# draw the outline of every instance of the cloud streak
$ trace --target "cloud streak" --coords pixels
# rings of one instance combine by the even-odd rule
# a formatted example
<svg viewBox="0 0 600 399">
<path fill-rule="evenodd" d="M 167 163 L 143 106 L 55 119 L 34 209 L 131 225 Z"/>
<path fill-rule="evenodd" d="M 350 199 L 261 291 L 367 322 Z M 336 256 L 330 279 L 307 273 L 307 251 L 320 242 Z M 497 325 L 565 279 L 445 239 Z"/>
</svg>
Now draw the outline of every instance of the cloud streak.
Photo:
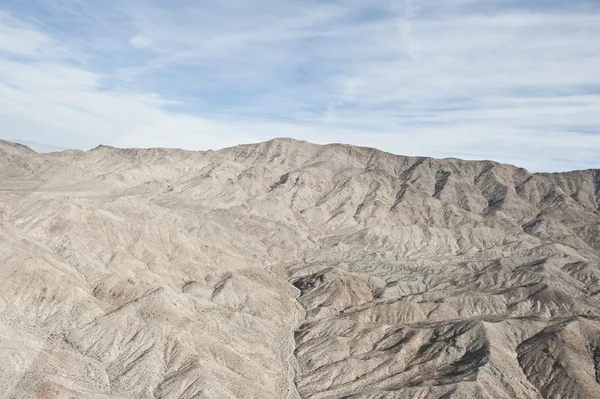
<svg viewBox="0 0 600 399">
<path fill-rule="evenodd" d="M 70 0 L 18 2 L 10 0 L 0 7 L 0 135 L 71 147 L 89 148 L 101 142 L 121 146 L 173 146 L 197 149 L 212 148 L 286 136 L 318 142 L 343 142 L 372 146 L 400 154 L 484 158 L 513 163 L 539 172 L 600 166 L 600 30 L 600 6 L 595 2 L 530 2 L 459 0 L 406 2 L 372 1 L 257 1 L 199 2 L 184 1 L 168 6 L 163 2 L 87 2 Z"/>
</svg>

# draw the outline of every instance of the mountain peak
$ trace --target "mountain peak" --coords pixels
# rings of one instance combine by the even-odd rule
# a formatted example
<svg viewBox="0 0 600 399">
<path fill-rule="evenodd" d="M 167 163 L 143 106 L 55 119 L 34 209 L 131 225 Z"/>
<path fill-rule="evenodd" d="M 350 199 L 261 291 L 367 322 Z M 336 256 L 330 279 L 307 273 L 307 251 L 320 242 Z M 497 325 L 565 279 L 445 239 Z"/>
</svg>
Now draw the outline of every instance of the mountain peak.
<svg viewBox="0 0 600 399">
<path fill-rule="evenodd" d="M 214 151 L 188 151 L 162 148 L 122 149 L 103 145 L 87 152 L 68 151 L 39 156 L 25 146 L 0 141 L 0 164 L 0 306 L 6 323 L 0 323 L 0 356 L 9 362 L 3 389 L 16 397 L 33 397 L 41 393 L 80 397 L 138 397 L 143 392 L 159 397 L 328 397 L 373 396 L 470 398 L 494 396 L 500 398 L 600 397 L 600 388 L 595 379 L 600 326 L 600 173 L 596 170 L 541 175 L 496 162 L 400 156 L 369 148 L 340 144 L 318 145 L 286 137 Z"/>
<path fill-rule="evenodd" d="M 29 155 L 34 155 L 38 153 L 28 146 L 17 142 L 0 139 L 0 147 L 4 148 L 4 151 L 8 151 L 16 153 L 24 154 Z"/>
</svg>

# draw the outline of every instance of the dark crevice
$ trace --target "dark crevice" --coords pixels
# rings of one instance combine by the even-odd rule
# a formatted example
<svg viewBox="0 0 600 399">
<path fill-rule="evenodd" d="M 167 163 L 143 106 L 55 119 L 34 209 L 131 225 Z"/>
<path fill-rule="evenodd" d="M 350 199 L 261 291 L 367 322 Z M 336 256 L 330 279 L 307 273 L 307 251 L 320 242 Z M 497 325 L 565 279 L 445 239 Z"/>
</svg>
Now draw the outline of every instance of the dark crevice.
<svg viewBox="0 0 600 399">
<path fill-rule="evenodd" d="M 441 193 L 445 187 L 451 174 L 451 172 L 442 170 L 440 170 L 436 172 L 435 179 L 436 180 L 435 187 L 435 191 L 433 195 L 434 198 L 439 199 Z"/>
<path fill-rule="evenodd" d="M 594 351 L 593 355 L 593 359 L 595 370 L 595 378 L 597 383 L 600 384 L 600 346 L 597 346 Z"/>
</svg>

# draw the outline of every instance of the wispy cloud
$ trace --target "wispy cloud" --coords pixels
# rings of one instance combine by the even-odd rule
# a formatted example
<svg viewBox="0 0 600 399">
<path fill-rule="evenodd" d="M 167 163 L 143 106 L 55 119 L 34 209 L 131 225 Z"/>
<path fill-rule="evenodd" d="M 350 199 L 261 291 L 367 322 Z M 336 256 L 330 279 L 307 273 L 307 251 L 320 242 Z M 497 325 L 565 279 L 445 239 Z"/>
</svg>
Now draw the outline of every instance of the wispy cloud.
<svg viewBox="0 0 600 399">
<path fill-rule="evenodd" d="M 121 146 L 174 146 L 190 148 L 213 148 L 281 136 L 291 136 L 317 142 L 344 142 L 372 146 L 400 154 L 496 159 L 537 170 L 560 170 L 600 166 L 600 30 L 600 6 L 595 0 L 517 2 L 509 0 L 331 1 L 184 1 L 171 4 L 156 1 L 96 2 L 73 0 L 19 2 L 8 0 L 0 8 L 0 135 L 71 147 L 91 147 L 101 142 Z"/>
</svg>

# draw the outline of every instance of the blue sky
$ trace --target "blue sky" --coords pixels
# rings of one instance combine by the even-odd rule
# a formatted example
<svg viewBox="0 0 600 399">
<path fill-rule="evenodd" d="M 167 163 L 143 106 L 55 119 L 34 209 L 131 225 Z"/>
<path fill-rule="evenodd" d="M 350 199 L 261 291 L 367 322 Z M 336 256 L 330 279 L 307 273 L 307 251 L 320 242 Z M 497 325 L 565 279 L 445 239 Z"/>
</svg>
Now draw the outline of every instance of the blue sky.
<svg viewBox="0 0 600 399">
<path fill-rule="evenodd" d="M 0 136 L 69 148 L 89 149 L 101 143 L 124 147 L 160 146 L 207 150 L 278 137 L 292 137 L 318 143 L 341 142 L 374 147 L 399 154 L 496 160 L 515 164 L 538 172 L 600 167 L 600 1 L 410 0 L 401 1 L 233 0 L 216 1 L 4 0 L 0 4 Z"/>
</svg>

